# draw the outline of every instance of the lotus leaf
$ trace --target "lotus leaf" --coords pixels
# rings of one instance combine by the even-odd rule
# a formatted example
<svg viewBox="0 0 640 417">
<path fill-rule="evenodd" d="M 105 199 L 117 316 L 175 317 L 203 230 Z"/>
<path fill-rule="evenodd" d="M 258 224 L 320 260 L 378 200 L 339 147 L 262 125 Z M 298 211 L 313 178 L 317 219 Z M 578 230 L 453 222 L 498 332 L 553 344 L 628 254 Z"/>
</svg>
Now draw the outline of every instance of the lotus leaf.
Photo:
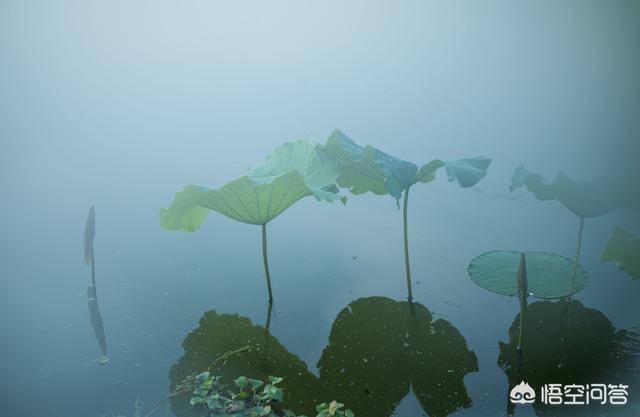
<svg viewBox="0 0 640 417">
<path fill-rule="evenodd" d="M 522 165 L 515 170 L 511 180 L 510 191 L 522 187 L 533 193 L 536 198 L 542 201 L 557 200 L 573 213 L 582 218 L 597 217 L 619 208 L 640 209 L 640 197 L 637 193 L 629 192 L 627 188 L 620 186 L 620 181 L 603 177 L 596 177 L 590 181 L 580 181 L 572 179 L 560 171 L 553 182 L 549 182 L 539 174 L 532 174 Z"/>
<path fill-rule="evenodd" d="M 261 226 L 263 259 L 268 290 L 269 300 L 273 300 L 267 254 L 266 224 L 279 215 L 290 206 L 302 198 L 312 195 L 318 200 L 333 201 L 341 199 L 335 182 L 339 175 L 338 163 L 326 155 L 323 151 L 306 140 L 301 140 L 295 143 L 286 143 L 277 148 L 262 164 L 250 170 L 249 175 L 241 177 L 217 188 L 211 188 L 192 185 L 177 193 L 171 207 L 160 210 L 160 224 L 168 230 L 178 230 L 195 231 L 199 228 L 208 212 L 213 210 L 240 222 Z"/>
<path fill-rule="evenodd" d="M 370 192 L 379 195 L 389 194 L 395 199 L 397 206 L 404 191 L 403 223 L 405 267 L 408 296 L 410 302 L 413 298 L 412 294 L 408 236 L 408 197 L 410 187 L 419 182 L 426 183 L 434 180 L 438 169 L 445 167 L 449 182 L 457 181 L 461 187 L 465 188 L 473 186 L 485 176 L 491 160 L 483 157 L 461 159 L 449 162 L 435 159 L 418 169 L 417 165 L 400 159 L 368 145 L 363 147 L 357 144 L 338 129 L 332 132 L 322 150 L 340 162 L 340 174 L 336 183 L 341 187 L 348 188 L 354 195 Z"/>
<path fill-rule="evenodd" d="M 553 299 L 567 296 L 571 281 L 573 261 L 565 257 L 556 254 L 545 252 L 526 252 L 526 267 L 528 295 L 543 299 Z M 518 296 L 517 278 L 521 252 L 504 250 L 487 252 L 473 259 L 468 268 L 470 278 L 478 285 L 492 292 L 503 295 L 512 296 Z M 587 284 L 587 276 L 585 270 L 579 265 L 573 290 L 574 294 L 585 288 Z"/>
</svg>

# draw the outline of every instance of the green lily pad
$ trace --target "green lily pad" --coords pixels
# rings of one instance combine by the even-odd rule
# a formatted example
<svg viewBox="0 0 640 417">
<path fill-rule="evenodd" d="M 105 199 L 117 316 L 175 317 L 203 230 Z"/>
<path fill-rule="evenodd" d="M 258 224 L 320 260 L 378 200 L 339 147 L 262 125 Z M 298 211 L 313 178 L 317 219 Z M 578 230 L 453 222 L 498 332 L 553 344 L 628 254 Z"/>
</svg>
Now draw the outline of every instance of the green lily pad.
<svg viewBox="0 0 640 417">
<path fill-rule="evenodd" d="M 613 231 L 612 235 L 606 246 L 602 256 L 602 261 L 613 261 L 619 269 L 625 272 L 635 279 L 640 278 L 640 237 L 633 235 L 620 226 L 616 226 Z"/>
<path fill-rule="evenodd" d="M 543 299 L 551 299 L 564 297 L 569 295 L 569 291 L 574 262 L 570 259 L 560 255 L 546 252 L 526 252 L 526 264 L 529 295 Z M 517 276 L 521 252 L 501 250 L 487 252 L 473 259 L 468 268 L 469 277 L 479 286 L 497 294 L 512 296 L 518 296 L 517 281 Z M 587 275 L 584 269 L 578 264 L 573 289 L 573 295 L 585 288 L 587 284 Z"/>
</svg>

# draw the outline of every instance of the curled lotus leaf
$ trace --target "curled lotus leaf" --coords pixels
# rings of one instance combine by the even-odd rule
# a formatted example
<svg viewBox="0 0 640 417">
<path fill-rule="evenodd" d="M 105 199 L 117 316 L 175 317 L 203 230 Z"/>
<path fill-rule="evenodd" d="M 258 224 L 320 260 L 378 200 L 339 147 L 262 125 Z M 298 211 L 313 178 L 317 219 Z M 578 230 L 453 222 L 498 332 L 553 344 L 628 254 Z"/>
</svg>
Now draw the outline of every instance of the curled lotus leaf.
<svg viewBox="0 0 640 417">
<path fill-rule="evenodd" d="M 576 181 L 560 171 L 552 182 L 545 179 L 541 174 L 529 172 L 522 164 L 515 170 L 511 180 L 510 191 L 523 186 L 539 200 L 544 201 L 557 200 L 568 209 L 579 217 L 586 218 L 597 217 L 619 208 L 634 209 L 640 209 L 640 194 L 622 186 L 625 181 L 599 176 L 589 181 Z"/>
<path fill-rule="evenodd" d="M 436 172 L 441 168 L 445 168 L 449 181 L 458 182 L 461 187 L 466 188 L 474 185 L 484 177 L 491 160 L 483 157 L 468 158 L 451 161 L 445 161 L 438 159 L 434 159 L 420 168 L 415 164 L 393 156 L 369 145 L 360 146 L 342 132 L 336 128 L 330 136 L 322 149 L 328 154 L 340 162 L 340 175 L 337 180 L 338 186 L 348 188 L 354 195 L 370 192 L 379 195 L 390 195 L 398 201 L 402 197 L 402 192 L 418 182 L 428 183 L 435 179 Z"/>
</svg>

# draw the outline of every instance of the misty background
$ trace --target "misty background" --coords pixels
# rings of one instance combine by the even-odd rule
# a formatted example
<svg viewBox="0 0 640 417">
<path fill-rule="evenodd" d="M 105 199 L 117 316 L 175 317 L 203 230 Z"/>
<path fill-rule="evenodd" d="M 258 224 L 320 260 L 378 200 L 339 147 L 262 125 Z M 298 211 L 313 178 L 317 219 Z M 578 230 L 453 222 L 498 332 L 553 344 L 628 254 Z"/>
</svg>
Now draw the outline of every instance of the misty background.
<svg viewBox="0 0 640 417">
<path fill-rule="evenodd" d="M 243 174 L 283 142 L 307 137 L 322 144 L 336 127 L 361 144 L 369 144 L 420 165 L 435 158 L 450 159 L 483 155 L 494 159 L 486 178 L 473 189 L 464 190 L 447 182 L 443 171 L 435 183 L 416 186 L 411 194 L 410 233 L 416 300 L 459 329 L 478 358 L 480 370 L 464 380 L 475 407 L 455 415 L 492 415 L 503 409 L 506 377 L 496 364 L 498 348 L 518 310 L 517 301 L 476 288 L 465 271 L 472 257 L 492 249 L 543 250 L 574 257 L 578 219 L 557 202 L 539 202 L 524 190 L 508 193 L 510 175 L 520 163 L 552 180 L 559 169 L 575 179 L 624 173 L 620 188 L 637 193 L 640 128 L 640 3 L 636 1 L 487 2 L 293 1 L 5 1 L 0 2 L 0 333 L 0 413 L 9 416 L 98 416 L 110 410 L 128 412 L 139 394 L 148 406 L 169 393 L 168 369 L 182 355 L 181 342 L 206 310 L 237 313 L 263 324 L 267 310 L 258 229 L 212 213 L 197 233 L 163 231 L 159 224 L 159 209 L 170 205 L 174 193 L 189 184 L 220 185 Z M 334 316 L 354 298 L 373 295 L 404 299 L 401 213 L 390 196 L 350 196 L 346 206 L 303 199 L 270 224 L 270 257 L 276 303 L 271 331 L 289 351 L 301 357 L 314 373 Z M 576 299 L 606 315 L 617 329 L 638 325 L 639 285 L 599 257 L 614 224 L 640 234 L 639 213 L 621 210 L 585 222 L 583 261 L 591 283 Z M 82 257 L 82 233 L 90 205 L 96 205 L 96 279 L 112 363 L 101 367 L 90 362 L 99 352 L 88 319 L 85 291 L 91 274 Z"/>
</svg>

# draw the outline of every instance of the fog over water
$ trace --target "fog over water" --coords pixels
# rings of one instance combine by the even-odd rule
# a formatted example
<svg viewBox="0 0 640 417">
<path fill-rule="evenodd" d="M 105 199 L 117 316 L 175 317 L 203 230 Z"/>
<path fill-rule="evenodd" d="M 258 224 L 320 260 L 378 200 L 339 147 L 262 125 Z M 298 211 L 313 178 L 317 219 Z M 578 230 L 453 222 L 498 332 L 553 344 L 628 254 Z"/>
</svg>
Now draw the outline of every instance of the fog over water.
<svg viewBox="0 0 640 417">
<path fill-rule="evenodd" d="M 473 284 L 466 271 L 472 258 L 492 249 L 543 250 L 574 258 L 579 219 L 556 201 L 540 202 L 522 188 L 509 193 L 510 176 L 519 164 L 552 180 L 559 170 L 576 179 L 589 180 L 597 175 L 618 177 L 621 193 L 638 194 L 640 142 L 640 2 L 632 1 L 509 2 L 341 1 L 4 1 L 0 2 L 0 231 L 0 416 L 98 417 L 109 411 L 127 413 L 138 396 L 149 406 L 169 394 L 171 366 L 184 354 L 182 342 L 206 311 L 238 314 L 263 327 L 267 311 L 259 229 L 211 212 L 197 233 L 165 231 L 159 224 L 159 209 L 170 205 L 175 192 L 190 184 L 217 186 L 244 174 L 282 143 L 306 138 L 322 144 L 336 127 L 361 144 L 369 144 L 420 166 L 434 158 L 451 159 L 483 155 L 494 160 L 485 179 L 469 190 L 449 183 L 442 171 L 435 182 L 412 187 L 409 221 L 415 300 L 457 329 L 477 358 L 478 370 L 463 377 L 472 405 L 452 414 L 458 416 L 503 415 L 508 378 L 498 364 L 499 348 L 519 310 L 517 299 L 498 296 Z M 269 224 L 269 252 L 275 300 L 270 333 L 315 375 L 336 316 L 355 299 L 376 296 L 405 300 L 401 212 L 391 197 L 369 194 L 348 197 L 347 205 L 303 199 Z M 586 221 L 581 262 L 589 276 L 589 286 L 575 297 L 587 308 L 600 311 L 616 330 L 639 326 L 640 283 L 600 257 L 615 224 L 640 235 L 640 211 L 618 210 Z M 96 277 L 111 363 L 101 366 L 91 361 L 100 353 L 88 319 L 86 289 L 91 275 L 83 260 L 82 235 L 90 206 L 96 205 Z M 414 416 L 423 411 L 412 393 L 399 404 L 395 415 Z M 535 416 L 533 408 L 520 407 L 516 416 Z M 639 402 L 637 385 L 631 400 Z"/>
</svg>

